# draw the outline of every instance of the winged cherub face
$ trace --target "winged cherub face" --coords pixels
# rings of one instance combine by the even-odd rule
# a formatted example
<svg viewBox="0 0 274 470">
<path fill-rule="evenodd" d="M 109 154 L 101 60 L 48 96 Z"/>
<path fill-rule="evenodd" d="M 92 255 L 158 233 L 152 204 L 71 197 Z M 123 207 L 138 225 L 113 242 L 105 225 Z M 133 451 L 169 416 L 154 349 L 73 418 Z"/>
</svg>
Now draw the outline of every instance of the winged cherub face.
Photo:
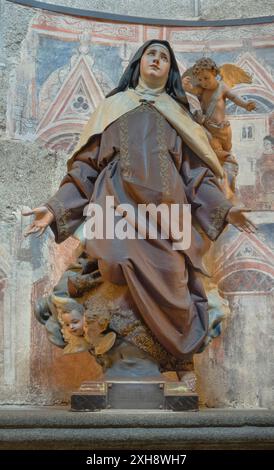
<svg viewBox="0 0 274 470">
<path fill-rule="evenodd" d="M 198 82 L 198 83 L 203 89 L 212 90 L 216 89 L 218 85 L 218 82 L 216 78 L 216 73 L 213 71 L 204 69 L 197 73 L 195 77 Z"/>
<path fill-rule="evenodd" d="M 75 336 L 81 336 L 84 334 L 83 325 L 84 321 L 83 314 L 76 310 L 72 310 L 71 312 L 62 314 L 62 318 L 64 322 L 64 326 L 69 332 L 70 333 Z"/>
</svg>

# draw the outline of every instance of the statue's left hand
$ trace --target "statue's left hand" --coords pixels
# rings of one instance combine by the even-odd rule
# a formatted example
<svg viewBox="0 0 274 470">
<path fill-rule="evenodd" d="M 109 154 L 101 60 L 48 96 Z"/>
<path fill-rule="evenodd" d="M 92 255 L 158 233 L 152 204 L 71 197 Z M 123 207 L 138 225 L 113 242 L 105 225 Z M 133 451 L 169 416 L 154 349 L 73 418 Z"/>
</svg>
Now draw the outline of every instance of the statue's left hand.
<svg viewBox="0 0 274 470">
<path fill-rule="evenodd" d="M 226 217 L 226 221 L 231 224 L 233 225 L 241 231 L 244 231 L 248 233 L 255 233 L 257 229 L 256 225 L 245 215 L 245 212 L 251 212 L 251 210 L 246 208 L 240 207 L 235 206 L 230 209 Z"/>
<path fill-rule="evenodd" d="M 46 206 L 42 206 L 29 211 L 23 211 L 21 215 L 26 216 L 35 215 L 34 219 L 32 223 L 27 229 L 24 234 L 25 237 L 36 232 L 37 236 L 41 236 L 45 231 L 50 224 L 54 221 L 54 215 L 49 210 Z"/>
</svg>

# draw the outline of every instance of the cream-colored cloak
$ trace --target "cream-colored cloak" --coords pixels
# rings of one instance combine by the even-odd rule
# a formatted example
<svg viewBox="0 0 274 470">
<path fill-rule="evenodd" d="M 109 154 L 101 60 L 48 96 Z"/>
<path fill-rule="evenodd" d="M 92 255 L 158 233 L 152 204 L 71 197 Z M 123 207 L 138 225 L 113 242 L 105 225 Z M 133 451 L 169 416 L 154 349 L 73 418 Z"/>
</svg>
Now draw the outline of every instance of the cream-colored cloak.
<svg viewBox="0 0 274 470">
<path fill-rule="evenodd" d="M 216 176 L 223 177 L 223 169 L 215 153 L 210 145 L 205 131 L 198 123 L 194 122 L 187 111 L 165 92 L 153 97 L 153 105 L 167 120 L 177 131 L 184 141 L 195 153 L 201 160 L 209 166 Z M 78 144 L 71 157 L 68 161 L 68 170 L 69 170 L 77 154 L 87 143 L 93 136 L 99 135 L 112 123 L 125 114 L 139 106 L 143 95 L 134 89 L 130 89 L 116 94 L 103 100 L 91 116 L 82 133 Z"/>
</svg>

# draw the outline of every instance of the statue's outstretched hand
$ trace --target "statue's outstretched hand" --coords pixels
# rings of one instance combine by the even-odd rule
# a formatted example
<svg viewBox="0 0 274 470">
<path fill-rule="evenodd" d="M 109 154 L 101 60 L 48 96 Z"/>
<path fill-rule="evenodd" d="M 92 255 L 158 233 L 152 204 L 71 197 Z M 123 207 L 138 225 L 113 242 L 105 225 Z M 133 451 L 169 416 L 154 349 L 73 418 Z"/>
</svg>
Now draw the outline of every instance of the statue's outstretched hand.
<svg viewBox="0 0 274 470">
<path fill-rule="evenodd" d="M 255 233 L 257 229 L 256 225 L 245 215 L 245 212 L 250 212 L 251 210 L 246 208 L 240 207 L 235 206 L 230 209 L 226 217 L 226 221 L 231 224 L 233 225 L 241 231 L 245 231 L 248 233 Z"/>
<path fill-rule="evenodd" d="M 28 227 L 24 234 L 25 237 L 36 232 L 37 236 L 41 236 L 45 231 L 50 224 L 54 221 L 54 216 L 49 210 L 46 206 L 42 206 L 29 211 L 23 211 L 22 214 L 24 216 L 28 216 L 33 215 L 35 216 L 34 220 L 30 226 L 28 226 Z"/>
</svg>

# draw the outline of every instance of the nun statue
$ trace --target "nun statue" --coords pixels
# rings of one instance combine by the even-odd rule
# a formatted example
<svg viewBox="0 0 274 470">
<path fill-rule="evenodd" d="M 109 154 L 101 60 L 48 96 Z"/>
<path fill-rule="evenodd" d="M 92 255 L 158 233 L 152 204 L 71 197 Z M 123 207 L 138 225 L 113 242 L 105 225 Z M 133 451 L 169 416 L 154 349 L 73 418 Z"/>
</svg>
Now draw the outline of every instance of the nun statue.
<svg viewBox="0 0 274 470">
<path fill-rule="evenodd" d="M 67 172 L 55 194 L 44 205 L 23 214 L 35 216 L 25 235 L 35 233 L 40 235 L 50 226 L 57 244 L 72 236 L 78 237 L 89 263 L 97 273 L 96 289 L 92 283 L 92 272 L 83 273 L 91 276 L 89 304 L 88 309 L 95 311 L 86 314 L 87 320 L 102 309 L 109 320 L 105 333 L 115 332 L 115 343 L 100 356 L 106 374 L 145 376 L 172 370 L 177 372 L 179 379 L 193 370 L 193 355 L 203 350 L 213 332 L 214 324 L 209 317 L 207 296 L 200 275 L 208 275 L 202 260 L 208 246 L 207 239 L 215 241 L 228 223 L 248 232 L 253 232 L 255 227 L 245 214 L 246 209 L 232 205 L 226 198 L 220 187 L 223 170 L 203 128 L 193 120 L 189 110 L 174 52 L 167 41 L 155 39 L 146 42 L 136 52 L 123 74 L 117 87 L 106 97 L 92 114 L 83 131 L 78 145 L 68 162 Z M 149 222 L 145 212 L 148 205 L 170 209 L 174 204 L 179 207 L 177 212 L 179 224 L 189 231 L 191 242 L 174 245 L 176 238 L 171 230 L 166 229 L 166 217 L 158 214 Z M 104 227 L 97 236 L 89 236 L 87 221 L 90 207 L 101 207 L 102 214 L 114 212 L 116 224 L 126 227 L 126 231 Z M 185 206 L 191 209 L 190 217 L 185 217 Z M 71 295 L 66 287 L 61 295 Z M 141 230 L 137 224 L 138 214 L 141 221 Z M 149 236 L 152 223 L 154 237 Z M 138 210 L 142 206 L 141 216 Z"/>
</svg>

